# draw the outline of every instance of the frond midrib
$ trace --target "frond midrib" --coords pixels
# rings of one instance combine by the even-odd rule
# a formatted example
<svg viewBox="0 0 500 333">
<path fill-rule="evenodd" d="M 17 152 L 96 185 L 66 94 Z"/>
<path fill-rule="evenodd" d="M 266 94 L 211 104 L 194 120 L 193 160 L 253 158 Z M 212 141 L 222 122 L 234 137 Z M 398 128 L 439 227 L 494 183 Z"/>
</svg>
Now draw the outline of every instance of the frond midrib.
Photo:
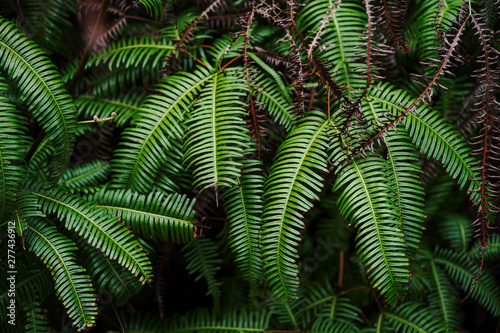
<svg viewBox="0 0 500 333">
<path fill-rule="evenodd" d="M 133 213 L 141 214 L 145 215 L 173 221 L 177 221 L 183 223 L 183 224 L 196 225 L 193 222 L 181 219 L 171 217 L 164 215 L 157 214 L 140 210 L 127 208 L 118 206 L 104 205 L 96 205 L 96 208 L 104 208 L 110 210 L 116 210 L 127 211 Z"/>
<path fill-rule="evenodd" d="M 401 322 L 411 327 L 419 332 L 425 333 L 429 333 L 418 326 L 399 316 L 397 316 L 388 312 L 385 312 L 384 315 L 385 315 Z"/>
<path fill-rule="evenodd" d="M 102 164 L 86 172 L 76 176 L 70 178 L 66 181 L 64 181 L 65 186 L 66 185 L 85 177 L 98 171 L 106 167 L 108 165 L 106 164 Z"/>
<path fill-rule="evenodd" d="M 442 310 L 442 314 L 445 322 L 449 324 L 449 321 L 448 314 L 446 310 L 446 306 L 444 302 L 444 297 L 439 278 L 437 274 L 436 266 L 434 258 L 430 260 L 430 262 L 432 273 L 433 279 L 434 279 L 437 290 L 438 296 L 439 294 L 439 302 Z"/>
</svg>

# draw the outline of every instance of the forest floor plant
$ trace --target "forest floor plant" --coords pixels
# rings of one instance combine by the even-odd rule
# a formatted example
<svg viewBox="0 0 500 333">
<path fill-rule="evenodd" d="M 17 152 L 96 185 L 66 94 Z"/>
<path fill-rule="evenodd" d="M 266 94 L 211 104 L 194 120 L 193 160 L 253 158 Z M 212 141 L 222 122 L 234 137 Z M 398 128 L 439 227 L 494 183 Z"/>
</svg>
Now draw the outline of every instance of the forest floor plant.
<svg viewBox="0 0 500 333">
<path fill-rule="evenodd" d="M 0 302 L 0 332 L 73 332 L 78 330 L 136 332 L 500 332 L 500 238 L 495 235 L 500 195 L 499 4 L 492 0 L 186 0 L 3 0 L 0 9 Z"/>
</svg>

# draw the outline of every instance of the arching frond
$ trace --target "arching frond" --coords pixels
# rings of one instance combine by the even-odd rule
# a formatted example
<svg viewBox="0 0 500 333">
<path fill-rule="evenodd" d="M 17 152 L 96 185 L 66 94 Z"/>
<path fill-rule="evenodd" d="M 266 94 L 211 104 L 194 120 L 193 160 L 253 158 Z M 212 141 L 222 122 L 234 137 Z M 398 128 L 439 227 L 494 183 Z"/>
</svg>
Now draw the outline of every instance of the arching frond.
<svg viewBox="0 0 500 333">
<path fill-rule="evenodd" d="M 28 229 L 26 230 L 25 237 L 27 248 L 41 258 L 52 273 L 58 297 L 64 304 L 67 310 L 68 315 L 73 320 L 75 325 L 82 329 L 89 328 L 94 326 L 97 313 L 96 301 L 93 288 L 90 282 L 90 278 L 82 267 L 76 264 L 74 251 L 76 250 L 76 245 L 63 235 L 56 231 L 55 227 L 50 227 L 40 220 L 34 219 L 28 223 Z"/>
<path fill-rule="evenodd" d="M 0 126 L 1 130 L 0 137 L 0 225 L 14 216 L 13 205 L 14 197 L 24 179 L 26 172 L 24 165 L 24 153 L 29 141 L 24 130 L 25 122 L 23 118 L 16 110 L 14 106 L 9 99 L 0 95 Z M 4 91 L 4 86 L 0 82 L 0 94 Z"/>
<path fill-rule="evenodd" d="M 259 163 L 252 161 L 246 161 L 245 166 L 242 172 L 242 176 L 238 179 L 238 183 L 223 193 L 224 205 L 229 222 L 230 229 L 228 238 L 233 251 L 236 255 L 235 263 L 236 261 L 246 279 L 250 281 L 251 286 L 255 290 L 258 284 L 263 277 L 261 255 L 259 243 L 261 224 L 261 218 L 263 206 L 262 198 L 264 183 L 265 180 Z"/>
<path fill-rule="evenodd" d="M 52 144 L 59 149 L 55 150 L 52 179 L 57 181 L 64 169 L 73 149 L 76 118 L 76 111 L 72 100 L 65 90 L 59 75 L 56 71 L 54 66 L 43 52 L 11 23 L 0 17 L 0 67 L 8 79 L 12 81 L 20 92 L 22 97 L 27 103 L 34 116 L 45 131 Z"/>
<path fill-rule="evenodd" d="M 57 186 L 50 190 L 44 190 L 42 185 L 31 181 L 27 185 L 26 190 L 32 193 L 37 197 L 42 207 L 42 211 L 48 214 L 57 214 L 59 220 L 61 220 L 66 228 L 74 231 L 85 238 L 92 246 L 98 248 L 112 260 L 116 259 L 119 264 L 127 268 L 135 276 L 140 276 L 140 281 L 150 281 L 152 276 L 150 263 L 144 252 L 129 230 L 122 226 L 117 219 L 103 208 L 89 202 L 75 195 L 67 193 Z"/>
<path fill-rule="evenodd" d="M 122 147 L 115 152 L 114 164 L 112 162 L 113 176 L 113 181 L 123 187 L 133 189 L 146 194 L 153 186 L 153 179 L 161 164 L 167 159 L 164 150 L 170 148 L 170 139 L 181 139 L 184 131 L 181 125 L 184 118 L 184 114 L 199 91 L 212 77 L 208 72 L 201 69 L 191 74 L 185 73 L 166 77 L 157 88 L 157 94 L 149 96 L 139 107 L 137 120 L 132 123 L 136 126 L 127 128 L 122 137 Z"/>
<path fill-rule="evenodd" d="M 210 187 L 217 187 L 235 185 L 240 174 L 242 158 L 250 148 L 250 138 L 246 132 L 245 124 L 242 118 L 245 114 L 244 105 L 238 98 L 244 95 L 246 86 L 233 70 L 227 70 L 224 74 L 216 72 L 201 93 L 200 98 L 196 103 L 195 107 L 186 123 L 188 129 L 183 147 L 184 153 L 184 159 L 189 167 L 193 166 L 194 181 L 193 185 L 203 190 Z"/>
<path fill-rule="evenodd" d="M 139 0 L 139 2 L 143 4 L 145 7 L 148 14 L 156 18 L 157 19 L 163 20 L 163 2 L 160 0 Z"/>
<path fill-rule="evenodd" d="M 366 159 L 354 158 L 342 169 L 339 177 L 334 185 L 334 190 L 343 189 L 338 201 L 342 215 L 350 219 L 358 230 L 356 239 L 358 255 L 366 270 L 371 283 L 384 296 L 387 303 L 392 304 L 401 302 L 405 297 L 408 291 L 409 261 L 405 254 L 406 246 L 400 226 L 397 211 L 394 206 L 396 201 L 392 187 L 387 178 L 386 163 L 380 158 L 370 154 Z"/>
<path fill-rule="evenodd" d="M 112 294 L 112 301 L 116 306 L 120 306 L 124 304 L 133 296 L 139 293 L 142 287 L 140 281 L 136 278 L 127 270 L 116 262 L 106 257 L 103 253 L 88 246 L 83 239 L 79 239 L 78 243 L 79 247 L 77 252 L 84 262 L 88 269 L 88 273 L 93 280 L 98 290 Z"/>
<path fill-rule="evenodd" d="M 110 174 L 110 165 L 100 160 L 95 161 L 79 165 L 72 168 L 67 168 L 61 179 L 59 182 L 60 185 L 72 188 L 85 187 L 96 186 L 106 181 Z"/>
<path fill-rule="evenodd" d="M 159 241 L 174 241 L 184 243 L 192 240 L 196 226 L 193 209 L 194 201 L 183 195 L 175 194 L 166 194 L 158 190 L 154 191 L 147 195 L 142 195 L 136 192 L 129 190 L 112 190 L 105 188 L 92 195 L 89 196 L 89 200 L 97 203 L 97 208 L 103 208 L 131 227 L 133 232 L 141 236 L 147 240 Z"/>
<path fill-rule="evenodd" d="M 321 318 L 316 320 L 308 332 L 313 333 L 347 333 L 356 332 L 360 331 L 358 327 L 352 323 L 347 321 L 341 320 L 335 320 L 329 319 Z"/>
<path fill-rule="evenodd" d="M 330 121 L 314 114 L 305 118 L 303 123 L 293 130 L 278 151 L 265 187 L 265 206 L 262 218 L 264 222 L 261 240 L 264 267 L 268 281 L 276 297 L 288 301 L 296 298 L 296 290 L 298 286 L 297 272 L 298 273 L 296 248 L 301 238 L 299 230 L 305 227 L 301 217 L 313 206 L 309 199 L 319 199 L 318 194 L 323 186 L 323 174 L 327 174 L 327 152 L 329 141 L 329 133 Z"/>
</svg>

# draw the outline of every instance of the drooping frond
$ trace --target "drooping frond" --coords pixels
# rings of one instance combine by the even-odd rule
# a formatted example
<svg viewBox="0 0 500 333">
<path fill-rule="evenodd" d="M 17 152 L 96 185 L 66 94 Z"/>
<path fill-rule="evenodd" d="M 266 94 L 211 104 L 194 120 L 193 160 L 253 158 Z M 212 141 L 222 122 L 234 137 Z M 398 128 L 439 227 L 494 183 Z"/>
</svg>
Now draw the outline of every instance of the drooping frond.
<svg viewBox="0 0 500 333">
<path fill-rule="evenodd" d="M 436 333 L 447 332 L 447 328 L 446 325 L 439 321 L 437 319 L 429 309 L 424 304 L 413 302 L 406 302 L 402 304 L 390 308 L 382 314 L 385 320 L 383 327 L 390 327 L 396 332 L 419 333 Z M 382 327 L 378 327 L 379 331 Z"/>
<path fill-rule="evenodd" d="M 212 295 L 213 299 L 213 304 L 215 311 L 218 311 L 220 307 L 220 291 L 219 287 L 220 283 L 216 278 L 217 271 L 221 269 L 220 265 L 221 261 L 218 256 L 216 245 L 213 241 L 206 237 L 202 236 L 198 236 L 191 242 L 185 245 L 182 249 L 183 255 L 188 263 L 186 269 L 190 275 L 196 275 L 195 279 L 196 281 L 202 278 L 206 280 L 208 288 L 207 295 Z"/>
<path fill-rule="evenodd" d="M 138 119 L 133 122 L 134 127 L 127 128 L 122 137 L 122 145 L 115 153 L 116 158 L 112 164 L 113 174 L 113 182 L 123 187 L 133 189 L 146 194 L 153 186 L 153 179 L 159 168 L 166 160 L 164 149 L 169 149 L 171 145 L 170 139 L 181 139 L 184 131 L 181 125 L 186 111 L 196 95 L 212 76 L 201 68 L 192 74 L 185 73 L 166 77 L 157 88 L 157 94 L 149 96 L 140 106 L 138 112 Z M 156 146 L 163 147 L 159 150 Z"/>
<path fill-rule="evenodd" d="M 356 239 L 358 256 L 365 267 L 370 283 L 385 297 L 385 301 L 389 304 L 400 303 L 405 297 L 408 291 L 409 261 L 405 254 L 406 246 L 400 224 L 400 220 L 395 205 L 397 201 L 387 175 L 387 164 L 379 157 L 370 154 L 366 159 L 360 158 L 353 158 L 341 171 L 339 177 L 334 185 L 334 190 L 343 189 L 337 202 L 344 217 L 350 219 L 358 230 Z"/>
<path fill-rule="evenodd" d="M 63 235 L 56 231 L 55 227 L 48 226 L 41 220 L 33 219 L 28 225 L 25 237 L 27 248 L 43 260 L 45 264 L 51 271 L 55 282 L 56 292 L 60 300 L 64 303 L 69 317 L 73 320 L 75 325 L 82 329 L 89 328 L 94 326 L 97 313 L 97 307 L 95 301 L 94 291 L 89 277 L 81 266 L 77 265 L 75 261 L 75 253 L 76 245 Z"/>
<path fill-rule="evenodd" d="M 141 289 L 141 282 L 127 270 L 116 262 L 106 257 L 103 253 L 88 246 L 83 239 L 79 239 L 78 246 L 79 244 L 78 253 L 80 257 L 82 257 L 88 272 L 98 290 L 104 291 L 111 294 L 113 303 L 117 306 L 120 306 L 124 304 L 133 296 L 139 293 Z"/>
<path fill-rule="evenodd" d="M 12 81 L 20 92 L 23 100 L 27 102 L 29 108 L 38 122 L 45 131 L 52 144 L 57 148 L 54 155 L 54 163 L 52 167 L 52 179 L 57 181 L 64 169 L 73 149 L 76 118 L 76 111 L 72 100 L 65 90 L 59 75 L 46 55 L 11 23 L 0 17 L 0 68 L 7 78 Z"/>
<path fill-rule="evenodd" d="M 106 188 L 93 195 L 89 195 L 89 199 L 97 204 L 96 208 L 103 208 L 132 228 L 132 231 L 147 240 L 159 241 L 174 241 L 184 243 L 192 240 L 196 227 L 193 208 L 194 201 L 183 195 L 175 194 L 165 194 L 164 192 L 156 190 L 147 195 L 143 195 L 130 190 L 111 190 Z"/>
<path fill-rule="evenodd" d="M 262 217 L 264 224 L 261 238 L 263 262 L 268 282 L 277 298 L 288 301 L 296 298 L 296 290 L 298 286 L 297 272 L 298 273 L 296 248 L 301 238 L 299 230 L 304 228 L 303 215 L 313 206 L 309 199 L 319 199 L 318 193 L 323 186 L 323 174 L 327 173 L 327 167 L 330 121 L 316 114 L 304 118 L 304 122 L 293 130 L 278 151 L 265 187 L 265 207 Z"/>
<path fill-rule="evenodd" d="M 270 325 L 271 312 L 265 312 L 261 313 L 244 309 L 233 310 L 222 313 L 219 319 L 212 313 L 204 309 L 198 309 L 193 312 L 185 315 L 172 318 L 169 322 L 167 327 L 167 331 L 183 332 L 188 333 L 194 331 L 200 333 L 238 332 L 256 332 L 265 333 Z"/>
<path fill-rule="evenodd" d="M 151 269 L 151 265 L 140 245 L 134 238 L 130 231 L 121 225 L 117 219 L 103 208 L 89 202 L 75 195 L 67 193 L 61 188 L 56 186 L 51 190 L 45 190 L 41 184 L 31 181 L 26 185 L 26 190 L 34 194 L 39 200 L 42 207 L 42 211 L 48 214 L 55 213 L 67 229 L 73 230 L 88 241 L 90 245 L 101 250 L 104 253 L 112 260 L 116 259 L 119 264 L 127 268 L 135 276 L 139 276 L 141 281 L 150 281 L 152 276 Z"/>
<path fill-rule="evenodd" d="M 452 280 L 461 285 L 463 290 L 467 292 L 471 291 L 474 283 L 475 285 L 474 289 L 470 295 L 471 298 L 483 305 L 485 309 L 489 311 L 493 316 L 500 316 L 500 288 L 493 275 L 483 268 L 480 276 L 475 275 L 477 272 L 477 263 L 470 258 L 465 251 L 439 250 L 434 257 L 435 262 L 443 266 Z"/>
<path fill-rule="evenodd" d="M 237 184 L 237 179 L 240 175 L 242 158 L 250 149 L 250 139 L 246 131 L 244 122 L 242 118 L 245 114 L 244 105 L 239 99 L 247 88 L 243 82 L 234 71 L 228 69 L 223 73 L 216 73 L 202 91 L 200 97 L 186 122 L 188 129 L 183 147 L 184 153 L 184 159 L 189 167 L 193 166 L 194 185 L 202 190 L 211 187 L 231 186 Z"/>
<path fill-rule="evenodd" d="M 97 161 L 90 162 L 66 169 L 65 173 L 64 173 L 59 182 L 60 185 L 71 188 L 85 187 L 96 186 L 105 182 L 108 178 L 110 174 L 110 165 L 101 160 L 95 160 Z"/>
<path fill-rule="evenodd" d="M 13 217 L 13 203 L 14 197 L 24 179 L 26 171 L 24 165 L 24 152 L 28 143 L 27 137 L 24 129 L 25 123 L 24 119 L 16 110 L 14 106 L 9 99 L 0 95 L 0 126 L 1 130 L 0 135 L 0 225 L 4 222 Z M 0 94 L 4 91 L 3 83 L 0 87 Z"/>
<path fill-rule="evenodd" d="M 255 290 L 258 284 L 263 277 L 260 246 L 259 244 L 261 224 L 261 218 L 263 206 L 262 198 L 264 185 L 265 180 L 259 163 L 248 160 L 242 172 L 242 176 L 238 179 L 238 183 L 223 193 L 224 206 L 229 222 L 229 234 L 228 236 L 231 247 L 236 256 L 235 262 L 237 262 L 246 279 L 250 281 L 251 286 Z"/>
</svg>

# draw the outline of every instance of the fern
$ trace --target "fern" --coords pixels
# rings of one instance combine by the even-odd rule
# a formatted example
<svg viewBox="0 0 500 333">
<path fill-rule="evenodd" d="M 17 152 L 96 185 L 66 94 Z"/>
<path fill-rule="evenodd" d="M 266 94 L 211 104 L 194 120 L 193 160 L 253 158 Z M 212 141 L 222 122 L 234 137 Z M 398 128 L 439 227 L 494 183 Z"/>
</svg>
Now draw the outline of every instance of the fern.
<svg viewBox="0 0 500 333">
<path fill-rule="evenodd" d="M 7 78 L 13 81 L 30 108 L 33 114 L 47 134 L 53 145 L 59 147 L 55 154 L 52 177 L 55 181 L 60 177 L 70 156 L 74 142 L 76 111 L 72 100 L 64 89 L 60 78 L 51 62 L 39 48 L 9 22 L 0 17 L 0 65 Z"/>
</svg>

